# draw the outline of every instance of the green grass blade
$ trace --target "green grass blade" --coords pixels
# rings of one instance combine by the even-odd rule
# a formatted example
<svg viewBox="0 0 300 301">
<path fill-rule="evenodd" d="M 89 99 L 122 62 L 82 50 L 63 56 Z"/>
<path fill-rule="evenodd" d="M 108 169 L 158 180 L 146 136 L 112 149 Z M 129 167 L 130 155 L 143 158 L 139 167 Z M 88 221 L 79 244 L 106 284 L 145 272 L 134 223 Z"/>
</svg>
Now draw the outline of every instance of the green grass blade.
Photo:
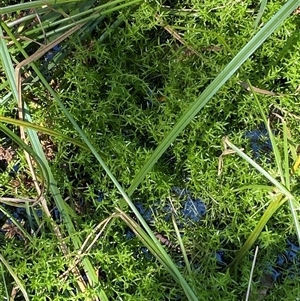
<svg viewBox="0 0 300 301">
<path fill-rule="evenodd" d="M 291 152 L 292 160 L 295 162 L 296 161 L 298 156 L 297 155 L 297 148 L 296 148 L 297 146 L 295 142 L 293 140 L 289 129 L 287 127 L 286 131 L 287 129 L 287 138 L 289 146 Z"/>
<path fill-rule="evenodd" d="M 172 214 L 172 220 L 176 235 L 177 239 L 178 239 L 180 248 L 182 253 L 185 264 L 187 268 L 188 272 L 190 276 L 192 275 L 192 271 L 191 268 L 187 255 L 186 250 L 183 243 L 179 230 L 177 225 L 176 220 L 174 216 L 174 214 Z"/>
<path fill-rule="evenodd" d="M 232 149 L 240 156 L 244 159 L 262 174 L 273 184 L 288 198 L 290 199 L 294 199 L 293 195 L 290 193 L 288 189 L 279 182 L 273 177 L 264 169 L 258 164 L 248 156 L 242 151 L 229 141 L 227 137 L 225 140 L 225 141 L 228 146 Z"/>
<path fill-rule="evenodd" d="M 83 0 L 48 0 L 46 1 L 42 0 L 40 1 L 34 1 L 23 3 L 12 5 L 0 8 L 0 14 L 7 14 L 22 10 L 24 10 L 36 8 L 47 6 L 47 4 L 52 5 L 64 4 L 71 3 L 80 2 Z"/>
<path fill-rule="evenodd" d="M 5 291 L 6 296 L 6 300 L 9 300 L 9 295 L 7 285 L 7 280 L 6 282 L 3 266 L 2 262 L 0 265 L 1 269 L 2 278 L 3 280 L 3 284 Z"/>
<path fill-rule="evenodd" d="M 218 91 L 225 83 L 238 69 L 255 51 L 289 16 L 295 8 L 296 9 L 299 5 L 299 0 L 290 0 L 284 5 L 282 7 L 271 19 L 242 49 L 224 69 L 213 81 L 198 98 L 195 102 L 190 105 L 183 115 L 178 121 L 173 128 L 156 149 L 152 155 L 140 171 L 135 177 L 131 185 L 128 190 L 128 194 L 130 197 L 141 182 L 142 182 L 146 175 L 171 144 L 206 104 Z"/>
<path fill-rule="evenodd" d="M 56 137 L 61 139 L 67 142 L 69 142 L 81 148 L 88 150 L 88 148 L 85 144 L 78 140 L 70 137 L 54 130 L 49 129 L 26 121 L 14 119 L 13 118 L 5 117 L 0 116 L 0 121 L 15 125 L 20 127 L 29 128 L 38 132 L 41 132 L 50 136 Z"/>
<path fill-rule="evenodd" d="M 282 119 L 283 129 L 283 133 L 284 151 L 284 168 L 285 184 L 287 188 L 288 189 L 290 190 L 291 189 L 290 184 L 290 176 L 291 178 L 290 171 L 289 160 L 288 145 L 287 128 L 286 122 Z"/>
<path fill-rule="evenodd" d="M 48 186 L 50 182 L 50 177 L 47 169 L 43 161 L 34 151 L 15 134 L 10 130 L 2 124 L 0 122 L 0 130 L 6 134 L 9 137 L 32 157 L 35 161 L 37 164 L 39 170 L 40 168 L 42 180 L 42 186 L 44 186 L 44 178 L 46 178 L 46 182 Z"/>
<path fill-rule="evenodd" d="M 13 68 L 9 68 L 11 67 L 11 61 L 8 49 L 7 48 L 6 43 L 4 39 L 0 38 L 0 56 L 4 70 L 6 71 L 6 75 L 7 77 L 8 83 L 14 83 L 15 79 L 14 71 Z M 4 36 L 3 33 L 1 25 L 0 28 L 0 36 Z"/>
<path fill-rule="evenodd" d="M 282 119 L 283 129 L 284 150 L 284 162 L 285 176 L 286 186 L 289 190 L 291 189 L 290 182 L 290 176 L 291 178 L 290 171 L 289 161 L 288 144 L 288 135 L 287 126 L 285 120 Z M 297 212 L 300 208 L 299 209 L 299 204 L 292 199 L 289 199 L 289 204 L 293 220 L 296 230 L 296 232 L 299 244 L 300 244 L 300 227 L 299 220 Z"/>
<path fill-rule="evenodd" d="M 0 211 L 8 217 L 12 222 L 22 233 L 26 239 L 30 242 L 32 239 L 32 238 L 21 224 L 14 218 L 12 214 L 2 206 L 0 204 Z"/>
<path fill-rule="evenodd" d="M 285 180 L 284 173 L 282 167 L 282 159 L 280 153 L 280 152 L 276 143 L 275 138 L 271 129 L 269 123 L 260 103 L 255 92 L 252 87 L 252 86 L 248 80 L 248 84 L 254 96 L 255 102 L 259 109 L 264 122 L 266 128 L 268 132 L 269 137 L 271 141 L 272 147 L 274 154 L 277 167 L 280 175 L 281 181 L 283 184 L 284 186 L 285 184 Z"/>
<path fill-rule="evenodd" d="M 285 203 L 287 199 L 282 197 L 284 196 L 283 195 L 279 195 L 276 199 L 271 202 L 261 218 L 257 224 L 255 228 L 251 233 L 242 247 L 234 259 L 229 265 L 230 268 L 237 268 L 237 266 L 241 260 L 247 253 L 252 247 L 262 231 L 269 220 L 278 209 Z"/>
<path fill-rule="evenodd" d="M 256 29 L 260 21 L 265 10 L 267 4 L 267 0 L 262 0 L 260 6 L 256 19 L 254 23 L 254 26 Z"/>
<path fill-rule="evenodd" d="M 21 291 L 23 295 L 25 300 L 28 301 L 29 301 L 29 298 L 25 288 L 22 283 L 19 279 L 15 272 L 14 272 L 12 268 L 9 264 L 0 253 L 0 259 L 5 266 L 16 283 Z"/>
<path fill-rule="evenodd" d="M 35 213 L 34 215 L 35 211 L 35 210 L 30 207 L 28 203 L 29 202 L 25 202 L 25 208 L 27 216 L 27 217 L 31 231 L 31 233 L 34 233 L 35 226 L 34 225 L 32 215 L 33 215 L 35 219 L 37 216 Z M 39 222 L 36 218 L 37 225 L 39 225 Z"/>
<path fill-rule="evenodd" d="M 293 221 L 296 229 L 296 233 L 298 240 L 300 246 L 300 227 L 299 220 L 297 212 L 300 208 L 300 207 L 296 205 L 293 199 L 289 199 L 289 204 L 292 215 Z"/>
<path fill-rule="evenodd" d="M 169 256 L 163 248 L 158 240 L 154 241 L 136 222 L 125 213 L 119 209 L 117 209 L 119 213 L 120 218 L 129 226 L 156 258 L 160 261 L 176 282 L 180 284 L 185 292 L 186 295 L 190 301 L 198 301 L 197 297 L 178 269 Z"/>
</svg>

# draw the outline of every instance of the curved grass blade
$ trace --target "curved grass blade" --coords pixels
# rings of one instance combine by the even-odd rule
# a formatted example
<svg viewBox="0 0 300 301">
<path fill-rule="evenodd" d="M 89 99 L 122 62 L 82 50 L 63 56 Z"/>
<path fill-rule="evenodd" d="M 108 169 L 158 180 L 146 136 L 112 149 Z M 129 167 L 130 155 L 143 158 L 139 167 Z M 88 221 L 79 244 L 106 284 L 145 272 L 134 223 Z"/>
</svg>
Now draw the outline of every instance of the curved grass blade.
<svg viewBox="0 0 300 301">
<path fill-rule="evenodd" d="M 88 150 L 90 149 L 83 143 L 76 139 L 70 137 L 54 130 L 49 129 L 26 121 L 14 119 L 13 118 L 5 117 L 0 116 L 0 121 L 15 125 L 20 127 L 29 128 L 38 132 L 41 132 L 50 136 L 55 136 L 53 137 L 59 138 L 67 142 L 69 142 L 83 149 Z M 104 152 L 103 155 L 105 156 Z"/>
<path fill-rule="evenodd" d="M 288 198 L 290 199 L 294 199 L 293 195 L 290 193 L 288 189 L 279 182 L 273 177 L 264 169 L 258 164 L 248 156 L 242 151 L 229 141 L 230 140 L 226 137 L 224 140 L 227 145 L 232 149 L 240 156 L 244 159 L 262 174 Z"/>
<path fill-rule="evenodd" d="M 21 291 L 23 295 L 25 300 L 28 301 L 29 301 L 29 298 L 25 288 L 22 283 L 19 279 L 15 272 L 14 272 L 12 268 L 9 264 L 0 253 L 0 259 L 5 266 L 16 283 Z"/>
<path fill-rule="evenodd" d="M 25 229 L 13 216 L 9 211 L 4 208 L 5 207 L 0 206 L 0 211 L 8 217 L 11 221 L 21 232 L 28 241 L 31 241 L 32 239 L 32 238 L 28 232 Z"/>
<path fill-rule="evenodd" d="M 47 190 L 49 188 L 50 178 L 48 171 L 42 159 L 25 143 L 19 137 L 6 127 L 2 124 L 0 122 L 0 129 L 17 144 L 24 150 L 34 159 L 37 164 L 37 165 L 41 172 L 42 182 L 42 186 L 44 186 L 44 179 L 46 179 L 47 186 Z"/>
<path fill-rule="evenodd" d="M 233 59 L 205 90 L 198 98 L 195 102 L 191 104 L 182 116 L 153 153 L 144 166 L 138 173 L 133 180 L 131 185 L 128 190 L 128 195 L 131 196 L 135 190 L 143 180 L 148 172 L 151 170 L 154 165 L 176 138 L 199 112 L 206 104 L 238 69 L 275 30 L 279 27 L 292 12 L 294 10 L 299 6 L 299 0 L 288 0 L 282 7 L 260 31 L 251 39 Z"/>
</svg>

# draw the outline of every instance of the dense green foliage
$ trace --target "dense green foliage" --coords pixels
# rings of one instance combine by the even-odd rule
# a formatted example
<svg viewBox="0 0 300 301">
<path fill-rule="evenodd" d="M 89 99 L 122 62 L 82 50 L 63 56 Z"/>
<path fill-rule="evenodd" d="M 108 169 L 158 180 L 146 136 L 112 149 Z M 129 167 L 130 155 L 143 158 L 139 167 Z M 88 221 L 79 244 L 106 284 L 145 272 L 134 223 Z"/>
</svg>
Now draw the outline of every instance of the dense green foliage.
<svg viewBox="0 0 300 301">
<path fill-rule="evenodd" d="M 132 201 L 152 210 L 152 219 L 145 218 L 153 232 L 161 233 L 175 244 L 179 244 L 171 218 L 166 218 L 173 208 L 191 268 L 190 273 L 181 254 L 170 248 L 165 248 L 199 300 L 243 300 L 247 289 L 252 261 L 252 251 L 240 262 L 237 279 L 216 258 L 216 251 L 223 250 L 226 264 L 231 262 L 259 221 L 265 209 L 274 197 L 270 192 L 256 187 L 244 189 L 246 185 L 270 185 L 267 179 L 236 154 L 223 156 L 223 171 L 218 175 L 219 157 L 223 150 L 222 139 L 225 135 L 279 181 L 278 169 L 272 148 L 268 147 L 256 153 L 248 134 L 264 127 L 260 109 L 256 104 L 252 93 L 247 92 L 239 83 L 249 80 L 253 86 L 285 95 L 256 95 L 266 115 L 270 117 L 270 124 L 281 155 L 284 155 L 283 127 L 278 114 L 284 118 L 290 132 L 289 143 L 290 167 L 294 162 L 293 152 L 298 156 L 300 111 L 296 92 L 300 85 L 298 51 L 300 46 L 298 31 L 300 20 L 298 14 L 292 14 L 228 81 L 169 147 L 131 196 Z M 201 0 L 162 3 L 146 1 L 116 10 L 90 31 L 86 38 L 74 37 L 65 44 L 69 54 L 48 73 L 51 86 L 124 189 L 128 189 L 136 175 L 187 109 L 258 31 L 254 24 L 260 7 L 250 2 L 229 1 L 225 6 L 222 0 L 202 4 Z M 99 278 L 99 283 L 80 293 L 76 285 L 75 275 L 70 273 L 64 280 L 62 274 L 71 266 L 78 251 L 74 238 L 83 243 L 94 227 L 114 213 L 117 206 L 133 217 L 131 211 L 110 178 L 88 149 L 80 148 L 59 137 L 50 137 L 39 134 L 40 139 L 62 198 L 72 209 L 71 218 L 75 231 L 71 231 L 64 219 L 64 211 L 56 220 L 70 253 L 63 256 L 53 225 L 46 216 L 26 220 L 24 226 L 27 232 L 40 230 L 28 241 L 19 234 L 10 239 L 6 236 L 1 238 L 1 255 L 7 260 L 23 283 L 31 300 L 96 300 L 101 287 L 109 300 L 185 300 L 184 291 L 137 237 L 128 239 L 128 225 L 117 219 L 105 229 L 86 256 Z M 297 241 L 288 205 L 286 203 L 270 220 L 255 243 L 260 248 L 253 279 L 252 295 L 261 293 L 262 279 L 279 254 L 284 253 L 287 238 Z M 23 91 L 33 122 L 80 140 L 81 136 L 62 112 L 61 107 L 40 82 Z M 11 145 L 16 152 L 4 171 L 0 175 L 2 197 L 36 198 L 36 194 L 24 155 L 16 144 L 2 135 L 2 146 L 6 149 Z M 282 280 L 270 288 L 263 300 L 297 300 L 299 285 L 287 269 L 282 269 Z M 182 213 L 184 199 L 174 192 L 174 187 L 190 190 L 194 199 L 201 199 L 206 205 L 206 214 L 196 221 L 187 220 Z M 281 2 L 269 0 L 258 26 L 267 22 L 282 6 Z M 15 101 L 9 97 L 1 107 L 1 115 L 15 117 Z M 13 284 L 11 276 L 3 264 L 4 284 L 0 286 L 1 295 L 6 295 L 5 286 L 11 291 Z M 49 209 L 55 219 L 56 198 L 50 190 L 46 197 Z M 3 100 L 10 91 L 3 68 L 1 72 Z M 22 61 L 22 56 L 10 45 L 10 51 L 15 60 Z M 296 173 L 292 183 L 293 197 L 298 198 Z M 11 169 L 18 163 L 21 168 L 12 176 Z M 115 29 L 110 25 L 119 18 L 123 20 Z M 25 50 L 29 53 L 33 47 L 22 41 Z M 35 63 L 43 70 L 44 57 Z M 167 24 L 180 36 L 169 34 Z M 27 75 L 29 83 L 36 76 L 33 72 Z M 4 209 L 12 213 L 14 207 L 6 205 Z M 300 268 L 296 260 L 289 269 Z M 84 268 L 78 263 L 79 270 L 84 275 Z M 22 298 L 19 291 L 16 301 Z M 9 126 L 17 133 L 17 127 Z M 2 216 L 3 224 L 8 217 Z"/>
</svg>

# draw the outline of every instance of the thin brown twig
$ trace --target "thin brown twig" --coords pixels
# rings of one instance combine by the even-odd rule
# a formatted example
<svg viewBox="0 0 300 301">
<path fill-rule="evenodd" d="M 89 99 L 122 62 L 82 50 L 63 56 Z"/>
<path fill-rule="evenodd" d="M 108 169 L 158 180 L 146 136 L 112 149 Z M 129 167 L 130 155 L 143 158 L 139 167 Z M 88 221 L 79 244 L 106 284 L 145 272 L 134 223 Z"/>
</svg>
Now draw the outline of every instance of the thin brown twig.
<svg viewBox="0 0 300 301">
<path fill-rule="evenodd" d="M 161 26 L 163 26 L 165 30 L 169 32 L 172 36 L 188 49 L 189 51 L 198 56 L 201 57 L 201 54 L 191 46 L 187 44 L 187 43 L 172 27 L 163 21 L 161 17 L 158 15 L 156 15 L 156 19 L 160 22 Z"/>
<path fill-rule="evenodd" d="M 251 92 L 251 89 L 252 88 L 252 90 L 256 93 L 272 96 L 287 96 L 287 94 L 276 93 L 272 91 L 267 90 L 258 88 L 253 86 L 251 88 L 250 87 L 248 83 L 246 82 L 239 82 L 240 85 L 246 90 L 250 92 Z"/>
<path fill-rule="evenodd" d="M 12 206 L 16 206 L 16 204 L 19 208 L 20 204 L 29 203 L 36 204 L 36 199 L 28 199 L 14 198 L 4 197 L 0 197 L 0 202 L 5 203 L 8 205 Z"/>
<path fill-rule="evenodd" d="M 84 256 L 88 255 L 89 252 L 92 247 L 96 242 L 106 227 L 112 219 L 113 218 L 117 217 L 117 215 L 113 214 L 113 215 L 103 221 L 96 226 L 86 238 L 80 249 L 78 251 L 75 257 L 71 266 L 61 275 L 59 276 L 62 278 L 66 278 L 69 273 L 73 270 L 82 259 Z M 96 233 L 98 232 L 98 233 L 93 240 L 85 250 L 85 247 L 88 243 L 93 235 Z M 99 232 L 97 230 L 101 229 Z"/>
<path fill-rule="evenodd" d="M 28 41 L 39 45 L 41 47 L 45 46 L 45 45 L 37 41 L 32 39 L 25 36 L 18 36 L 16 39 L 17 41 L 20 40 Z M 11 37 L 5 36 L 0 36 L 0 40 L 1 39 L 11 40 Z M 9 46 L 15 43 L 12 41 L 11 41 L 6 44 Z"/>
<path fill-rule="evenodd" d="M 271 104 L 276 108 L 280 110 L 280 111 L 284 113 L 288 116 L 293 118 L 297 120 L 300 120 L 300 117 L 292 113 L 291 113 L 277 105 Z M 272 114 L 277 116 L 278 118 L 278 114 L 274 113 L 273 113 Z"/>
<path fill-rule="evenodd" d="M 36 8 L 34 8 L 34 12 L 39 23 L 43 33 L 44 39 L 44 44 L 47 44 L 47 39 L 45 30 L 40 18 L 39 14 L 37 12 Z"/>
</svg>

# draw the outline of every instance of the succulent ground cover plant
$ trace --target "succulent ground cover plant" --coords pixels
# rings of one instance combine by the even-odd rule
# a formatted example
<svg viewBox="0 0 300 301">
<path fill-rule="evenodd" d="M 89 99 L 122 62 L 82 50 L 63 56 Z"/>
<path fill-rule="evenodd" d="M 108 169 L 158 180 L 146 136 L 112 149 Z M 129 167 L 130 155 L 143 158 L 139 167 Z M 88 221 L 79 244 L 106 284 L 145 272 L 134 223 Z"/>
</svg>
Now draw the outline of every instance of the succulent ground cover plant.
<svg viewBox="0 0 300 301">
<path fill-rule="evenodd" d="M 214 1 L 204 4 L 200 1 L 115 1 L 96 2 L 36 1 L 21 3 L 4 2 L 0 9 L 1 17 L 0 45 L 1 71 L 0 161 L 1 195 L 1 274 L 0 295 L 16 300 L 255 300 L 298 300 L 299 243 L 300 229 L 298 222 L 299 111 L 298 100 L 299 83 L 298 40 L 299 14 L 297 1 L 259 3 L 230 1 Z M 34 59 L 19 68 L 23 99 L 20 103 L 14 68 L 28 56 Z M 51 45 L 50 49 L 35 57 L 40 48 L 38 43 Z M 24 116 L 18 117 L 18 101 L 24 108 Z M 28 163 L 23 150 L 30 154 L 34 162 Z M 25 140 L 20 139 L 22 128 L 26 129 Z M 259 247 L 258 254 L 254 256 L 255 245 Z"/>
</svg>

